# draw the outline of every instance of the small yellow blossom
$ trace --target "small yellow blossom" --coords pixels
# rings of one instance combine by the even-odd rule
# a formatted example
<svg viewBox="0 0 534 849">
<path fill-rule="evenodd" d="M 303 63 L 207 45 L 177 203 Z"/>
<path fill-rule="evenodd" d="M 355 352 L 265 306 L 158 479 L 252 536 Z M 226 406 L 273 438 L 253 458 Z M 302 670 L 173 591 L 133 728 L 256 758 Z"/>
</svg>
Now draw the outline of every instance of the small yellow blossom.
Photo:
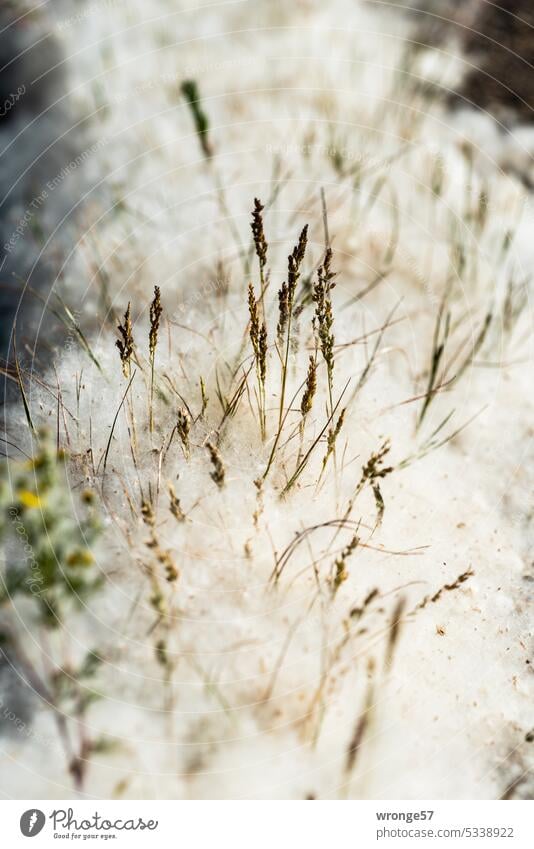
<svg viewBox="0 0 534 849">
<path fill-rule="evenodd" d="M 28 508 L 39 508 L 43 506 L 43 503 L 40 497 L 31 491 L 24 489 L 25 490 L 20 490 L 17 494 L 18 499 L 22 505 Z"/>
<path fill-rule="evenodd" d="M 81 566 L 83 567 L 91 565 L 94 561 L 92 553 L 87 549 L 83 549 L 76 549 L 67 556 L 67 564 L 70 566 Z"/>
</svg>

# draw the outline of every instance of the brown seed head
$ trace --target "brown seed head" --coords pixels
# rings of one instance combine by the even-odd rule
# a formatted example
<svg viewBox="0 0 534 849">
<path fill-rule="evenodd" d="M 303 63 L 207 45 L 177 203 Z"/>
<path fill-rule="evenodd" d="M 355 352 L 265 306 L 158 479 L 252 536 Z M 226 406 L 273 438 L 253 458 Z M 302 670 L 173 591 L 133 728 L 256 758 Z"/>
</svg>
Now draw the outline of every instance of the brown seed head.
<svg viewBox="0 0 534 849">
<path fill-rule="evenodd" d="M 189 451 L 190 420 L 184 409 L 178 409 L 176 429 L 179 436 L 186 454 L 187 455 Z"/>
<path fill-rule="evenodd" d="M 252 213 L 252 218 L 251 227 L 253 235 L 254 243 L 261 270 L 266 266 L 268 244 L 265 237 L 263 219 L 262 215 L 264 208 L 259 199 L 254 198 L 254 209 Z"/>
<path fill-rule="evenodd" d="M 180 501 L 176 494 L 175 490 L 172 484 L 169 483 L 168 488 L 170 503 L 169 507 L 170 511 L 177 521 L 184 522 L 186 517 L 181 507 Z"/>
<path fill-rule="evenodd" d="M 317 386 L 316 373 L 317 368 L 315 358 L 310 354 L 305 389 L 301 402 L 301 413 L 304 418 L 311 410 Z"/>
<path fill-rule="evenodd" d="M 317 333 L 321 352 L 327 368 L 328 379 L 330 387 L 332 387 L 334 363 L 334 350 L 335 338 L 333 332 L 333 314 L 330 293 L 335 285 L 332 281 L 335 275 L 331 270 L 332 251 L 328 247 L 323 263 L 318 270 L 318 279 L 313 289 L 312 295 L 315 305 L 315 313 L 313 323 Z"/>
<path fill-rule="evenodd" d="M 119 350 L 123 373 L 127 379 L 130 375 L 130 363 L 134 348 L 134 343 L 132 330 L 131 313 L 130 303 L 129 302 L 127 308 L 124 314 L 123 323 L 118 325 L 118 330 L 122 338 L 116 340 L 116 345 Z"/>
<path fill-rule="evenodd" d="M 255 359 L 258 376 L 261 383 L 265 384 L 266 374 L 267 342 L 267 330 L 264 321 L 260 325 L 258 308 L 252 284 L 249 284 L 248 291 L 248 302 L 250 319 L 249 328 L 249 333 Z"/>
<path fill-rule="evenodd" d="M 308 225 L 305 225 L 301 233 L 297 244 L 292 252 L 288 257 L 288 279 L 287 283 L 288 289 L 289 309 L 291 310 L 298 280 L 300 276 L 300 269 L 304 257 L 307 244 L 307 239 Z"/>
<path fill-rule="evenodd" d="M 254 353 L 256 357 L 259 349 L 259 321 L 258 304 L 257 304 L 252 283 L 249 283 L 248 290 L 248 302 L 250 321 L 250 326 L 249 333 Z"/>
<path fill-rule="evenodd" d="M 277 338 L 279 346 L 281 347 L 283 343 L 285 331 L 289 317 L 289 293 L 287 284 L 285 281 L 278 292 L 279 310 L 279 318 L 277 326 Z"/>
<path fill-rule="evenodd" d="M 212 479 L 220 489 L 223 487 L 225 479 L 225 468 L 220 454 L 216 446 L 212 442 L 207 442 L 206 447 L 209 453 L 213 469 L 210 475 Z"/>
<path fill-rule="evenodd" d="M 154 511 L 151 503 L 145 499 L 143 499 L 141 505 L 141 512 L 143 519 L 144 523 L 150 527 L 154 527 L 156 522 Z"/>
<path fill-rule="evenodd" d="M 154 297 L 150 306 L 150 320 L 149 347 L 150 359 L 153 361 L 157 344 L 160 321 L 162 310 L 160 292 L 160 288 L 157 286 L 154 287 Z"/>
</svg>

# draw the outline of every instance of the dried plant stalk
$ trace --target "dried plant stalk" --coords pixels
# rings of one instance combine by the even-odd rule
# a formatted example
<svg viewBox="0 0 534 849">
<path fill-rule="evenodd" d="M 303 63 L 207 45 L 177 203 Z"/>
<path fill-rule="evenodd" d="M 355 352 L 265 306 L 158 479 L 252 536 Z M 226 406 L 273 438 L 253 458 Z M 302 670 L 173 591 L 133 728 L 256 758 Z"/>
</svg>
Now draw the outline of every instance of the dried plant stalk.
<svg viewBox="0 0 534 849">
<path fill-rule="evenodd" d="M 129 378 L 131 374 L 131 359 L 134 349 L 134 344 L 131 317 L 131 306 L 129 301 L 123 320 L 123 325 L 119 324 L 117 328 L 120 334 L 121 338 L 116 340 L 116 346 L 119 350 L 123 373 L 125 378 Z"/>
<path fill-rule="evenodd" d="M 316 393 L 317 385 L 316 373 L 317 371 L 317 365 L 314 356 L 310 355 L 307 375 L 305 387 L 301 402 L 301 413 L 304 420 L 305 418 L 312 408 L 313 400 Z"/>
<path fill-rule="evenodd" d="M 190 448 L 189 438 L 190 430 L 190 420 L 184 409 L 178 410 L 176 428 L 177 432 L 182 444 L 185 456 L 189 458 Z"/>
<path fill-rule="evenodd" d="M 209 400 L 207 394 L 204 380 L 201 375 L 199 381 L 201 396 L 201 405 L 202 403 L 201 410 L 199 416 L 201 418 L 203 418 L 206 411 Z"/>
<path fill-rule="evenodd" d="M 263 477 L 267 476 L 273 461 L 281 435 L 284 413 L 286 391 L 290 349 L 291 345 L 291 325 L 295 295 L 307 244 L 308 225 L 305 225 L 300 234 L 298 242 L 288 257 L 288 275 L 278 294 L 280 307 L 278 327 L 278 336 L 282 335 L 282 343 L 285 338 L 285 352 L 282 358 L 282 367 L 280 401 L 279 408 L 278 427 L 268 462 Z"/>
<path fill-rule="evenodd" d="M 160 291 L 160 287 L 154 286 L 154 297 L 150 306 L 150 320 L 149 343 L 149 359 L 151 370 L 150 399 L 149 426 L 151 434 L 153 431 L 153 426 L 154 422 L 153 415 L 154 372 L 156 347 L 157 347 L 160 322 L 162 311 Z"/>
<path fill-rule="evenodd" d="M 358 534 L 354 534 L 347 545 L 344 548 L 338 558 L 336 558 L 334 565 L 334 573 L 330 580 L 331 580 L 331 586 L 332 596 L 334 597 L 342 583 L 348 578 L 347 561 L 358 546 L 360 542 L 360 538 Z"/>
<path fill-rule="evenodd" d="M 443 585 L 439 590 L 435 592 L 432 596 L 428 595 L 417 605 L 416 610 L 425 608 L 429 604 L 433 604 L 439 601 L 441 597 L 444 593 L 456 590 L 471 577 L 475 574 L 471 566 L 470 568 L 458 576 L 452 583 Z"/>
<path fill-rule="evenodd" d="M 224 486 L 225 478 L 225 468 L 220 453 L 217 448 L 212 442 L 207 442 L 206 447 L 209 453 L 213 469 L 210 475 L 212 479 L 220 489 Z"/>
<path fill-rule="evenodd" d="M 321 472 L 319 478 L 320 481 L 329 460 L 335 449 L 336 442 L 345 420 L 346 408 L 342 408 L 341 412 L 334 427 L 329 428 L 327 436 L 327 449 L 322 464 Z"/>
<path fill-rule="evenodd" d="M 356 495 L 358 495 L 367 483 L 370 485 L 374 496 L 377 509 L 377 526 L 381 525 L 385 507 L 379 484 L 379 480 L 383 479 L 393 471 L 393 466 L 385 467 L 383 466 L 385 456 L 389 453 L 391 447 L 389 440 L 385 440 L 379 450 L 373 453 L 367 462 L 362 468 L 362 474 L 356 490 Z"/>
<path fill-rule="evenodd" d="M 249 284 L 248 290 L 249 322 L 249 334 L 253 350 L 255 362 L 258 386 L 258 400 L 261 436 L 264 441 L 266 434 L 266 395 L 265 388 L 267 361 L 267 329 L 264 321 L 260 323 L 258 307 L 252 284 Z"/>
<path fill-rule="evenodd" d="M 332 252 L 331 248 L 327 248 L 323 262 L 318 271 L 318 280 L 314 286 L 312 295 L 315 306 L 315 314 L 313 320 L 313 324 L 317 334 L 319 347 L 326 365 L 330 405 L 332 411 L 333 376 L 334 368 L 334 348 L 335 340 L 333 332 L 333 312 L 330 294 L 335 285 L 332 281 L 335 275 L 331 269 Z"/>
<path fill-rule="evenodd" d="M 265 289 L 265 274 L 264 270 L 266 265 L 267 259 L 268 244 L 265 236 L 263 218 L 263 213 L 264 207 L 258 198 L 254 198 L 254 209 L 252 213 L 252 219 L 251 226 L 256 254 L 258 258 L 260 274 L 260 298 L 263 306 L 264 291 Z M 264 317 L 265 319 L 265 311 L 263 308 Z"/>
<path fill-rule="evenodd" d="M 186 516 L 181 507 L 180 501 L 176 494 L 175 490 L 172 484 L 168 483 L 168 488 L 170 503 L 169 507 L 170 511 L 177 521 L 181 522 L 185 521 Z"/>
<path fill-rule="evenodd" d="M 150 501 L 143 499 L 141 503 L 141 513 L 144 523 L 148 526 L 153 528 L 156 522 L 154 510 L 152 505 Z"/>
<path fill-rule="evenodd" d="M 302 417 L 299 427 L 300 439 L 297 466 L 302 457 L 306 418 L 312 408 L 313 402 L 316 392 L 317 386 L 317 364 L 315 356 L 310 355 L 308 369 L 303 396 L 302 396 L 300 408 Z"/>
</svg>

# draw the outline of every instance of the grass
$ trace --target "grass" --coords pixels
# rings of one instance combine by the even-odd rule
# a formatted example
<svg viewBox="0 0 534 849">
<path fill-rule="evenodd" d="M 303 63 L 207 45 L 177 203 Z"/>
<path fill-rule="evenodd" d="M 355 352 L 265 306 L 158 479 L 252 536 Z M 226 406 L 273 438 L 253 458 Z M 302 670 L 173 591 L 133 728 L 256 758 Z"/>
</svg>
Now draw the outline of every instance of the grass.
<svg viewBox="0 0 534 849">
<path fill-rule="evenodd" d="M 145 588 L 140 594 L 152 616 L 145 635 L 161 677 L 163 710 L 174 710 L 173 683 L 178 662 L 175 646 L 176 622 L 185 606 L 191 567 L 187 556 L 166 540 L 170 527 L 183 538 L 204 519 L 203 503 L 207 498 L 210 524 L 220 520 L 224 529 L 226 504 L 244 499 L 233 470 L 244 424 L 251 418 L 258 441 L 251 443 L 256 462 L 251 469 L 244 522 L 247 529 L 241 548 L 247 568 L 253 576 L 267 539 L 270 506 L 273 498 L 289 511 L 303 503 L 318 504 L 325 488 L 336 493 L 337 512 L 324 520 L 298 527 L 286 544 L 273 551 L 274 564 L 268 585 L 274 594 L 288 593 L 296 581 L 307 575 L 314 589 L 305 607 L 290 622 L 262 693 L 264 702 L 275 698 L 278 680 L 298 636 L 317 609 L 325 619 L 342 609 L 345 634 L 324 647 L 319 682 L 307 699 L 303 733 L 308 745 L 316 745 L 328 711 L 327 694 L 348 648 L 367 640 L 383 646 L 382 679 L 374 659 L 368 658 L 368 678 L 345 754 L 344 771 L 348 782 L 357 766 L 375 717 L 375 701 L 400 649 L 403 622 L 462 587 L 472 574 L 470 569 L 410 605 L 400 591 L 386 604 L 380 585 L 362 590 L 359 602 L 347 595 L 363 557 L 414 558 L 422 553 L 422 546 L 394 549 L 381 545 L 378 535 L 384 520 L 390 478 L 455 437 L 462 428 L 445 435 L 453 415 L 452 409 L 408 457 L 398 460 L 389 439 L 382 437 L 355 473 L 355 458 L 345 458 L 348 445 L 359 444 L 360 434 L 347 426 L 379 359 L 387 333 L 403 319 L 394 319 L 397 303 L 375 331 L 345 340 L 337 320 L 340 302 L 335 289 L 338 279 L 323 195 L 322 212 L 325 243 L 318 260 L 310 256 L 309 227 L 305 224 L 287 258 L 287 272 L 272 298 L 274 278 L 264 216 L 265 206 L 255 198 L 251 223 L 253 247 L 258 261 L 258 281 L 241 281 L 242 305 L 248 318 L 242 335 L 233 341 L 239 357 L 217 362 L 208 378 L 200 363 L 217 351 L 218 335 L 198 332 L 193 356 L 170 344 L 165 362 L 161 345 L 166 316 L 161 290 L 155 285 L 143 342 L 129 302 L 117 327 L 117 369 L 124 382 L 96 467 L 91 420 L 88 445 L 82 448 L 88 424 L 80 421 L 83 408 L 82 374 L 76 376 L 76 439 L 87 475 L 92 478 L 102 509 L 125 538 L 127 547 L 143 578 Z M 491 311 L 470 337 L 463 322 L 453 320 L 455 304 L 449 287 L 441 302 L 435 322 L 424 391 L 402 403 L 417 403 L 416 430 L 422 430 L 434 398 L 465 375 L 490 337 Z M 74 784 L 84 786 L 89 755 L 107 751 L 107 743 L 84 736 L 77 749 L 68 749 Z M 118 470 L 112 451 L 123 415 L 133 466 L 129 479 Z M 214 676 L 197 663 L 194 648 L 190 653 L 192 667 L 231 716 L 234 708 Z M 23 371 L 16 356 L 13 378 L 19 387 L 29 430 L 36 431 Z M 66 569 L 86 569 L 89 590 L 94 591 L 90 562 L 85 564 L 82 546 L 65 555 Z M 363 366 L 347 379 L 345 365 L 359 344 L 366 345 Z M 39 494 L 27 485 L 17 495 L 25 511 L 36 510 Z M 516 319 L 516 294 L 511 284 L 503 309 L 511 328 Z M 200 474 L 211 481 L 197 498 L 190 498 L 189 481 Z M 126 514 L 121 514 L 106 478 L 116 483 L 125 497 Z M 354 310 L 378 288 L 377 277 L 351 303 Z M 83 723 L 92 700 L 77 692 L 79 721 Z M 58 432 L 64 394 L 58 378 L 56 392 Z M 50 699 L 58 707 L 70 686 L 63 683 Z M 388 264 L 394 261 L 395 234 L 386 247 Z M 43 524 L 34 536 L 37 547 L 50 529 Z M 132 391 L 136 374 L 141 374 L 137 395 Z M 85 674 L 80 668 L 73 675 L 81 683 Z M 351 496 L 343 502 L 349 479 Z M 198 137 L 207 145 L 207 130 Z"/>
</svg>

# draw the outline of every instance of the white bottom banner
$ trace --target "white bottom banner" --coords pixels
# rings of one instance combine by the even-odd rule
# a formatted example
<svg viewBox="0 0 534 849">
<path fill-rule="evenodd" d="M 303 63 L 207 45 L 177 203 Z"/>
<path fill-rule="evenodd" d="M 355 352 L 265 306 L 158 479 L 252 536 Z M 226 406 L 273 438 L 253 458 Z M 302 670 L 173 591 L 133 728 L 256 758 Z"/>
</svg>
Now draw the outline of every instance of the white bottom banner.
<svg viewBox="0 0 534 849">
<path fill-rule="evenodd" d="M 529 801 L 496 802 L 492 801 L 455 802 L 367 801 L 320 802 L 256 801 L 251 802 L 205 801 L 35 801 L 10 801 L 0 802 L 1 827 L 0 847 L 28 846 L 28 840 L 35 838 L 34 847 L 57 846 L 67 841 L 101 846 L 103 840 L 109 845 L 155 847 L 177 846 L 243 849 L 302 849 L 323 849 L 328 846 L 350 849 L 372 846 L 395 847 L 439 846 L 478 847 L 502 846 L 534 848 L 533 806 Z"/>
</svg>

